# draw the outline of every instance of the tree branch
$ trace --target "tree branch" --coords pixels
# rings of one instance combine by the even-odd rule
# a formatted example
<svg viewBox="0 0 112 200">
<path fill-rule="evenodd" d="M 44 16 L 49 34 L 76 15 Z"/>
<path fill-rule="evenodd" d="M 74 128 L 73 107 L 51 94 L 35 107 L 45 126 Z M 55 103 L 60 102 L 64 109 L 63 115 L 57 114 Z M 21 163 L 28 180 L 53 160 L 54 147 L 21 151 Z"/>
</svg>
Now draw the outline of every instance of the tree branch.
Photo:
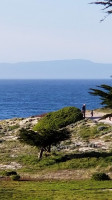
<svg viewBox="0 0 112 200">
<path fill-rule="evenodd" d="M 105 0 L 101 1 L 96 1 L 89 3 L 91 4 L 95 4 L 104 6 L 104 9 L 102 10 L 107 10 L 106 12 L 109 14 L 112 14 L 112 9 L 110 9 L 108 10 L 108 8 L 112 7 L 112 0 Z"/>
</svg>

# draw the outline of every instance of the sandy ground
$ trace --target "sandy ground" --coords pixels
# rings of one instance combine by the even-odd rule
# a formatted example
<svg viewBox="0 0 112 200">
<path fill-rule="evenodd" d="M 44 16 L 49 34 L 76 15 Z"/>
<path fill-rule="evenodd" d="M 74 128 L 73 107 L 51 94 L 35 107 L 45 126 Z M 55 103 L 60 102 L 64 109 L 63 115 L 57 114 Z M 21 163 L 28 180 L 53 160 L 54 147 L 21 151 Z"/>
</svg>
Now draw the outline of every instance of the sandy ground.
<svg viewBox="0 0 112 200">
<path fill-rule="evenodd" d="M 91 111 L 86 111 L 86 118 L 89 118 L 95 120 L 93 121 L 98 121 L 101 117 L 107 114 L 107 113 L 100 112 L 96 111 L 93 112 L 93 117 L 91 117 Z M 102 122 L 108 124 L 112 124 L 112 117 L 110 122 L 109 118 L 107 118 L 99 121 L 100 122 Z"/>
</svg>

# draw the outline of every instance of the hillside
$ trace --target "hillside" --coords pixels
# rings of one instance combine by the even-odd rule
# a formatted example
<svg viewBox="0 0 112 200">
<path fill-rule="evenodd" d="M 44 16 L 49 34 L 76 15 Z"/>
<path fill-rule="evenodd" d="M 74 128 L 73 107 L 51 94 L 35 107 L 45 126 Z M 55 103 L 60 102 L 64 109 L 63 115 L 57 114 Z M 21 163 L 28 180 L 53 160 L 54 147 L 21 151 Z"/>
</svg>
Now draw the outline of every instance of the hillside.
<svg viewBox="0 0 112 200">
<path fill-rule="evenodd" d="M 89 178 L 94 171 L 102 171 L 108 173 L 112 178 L 112 170 L 111 166 L 112 156 L 111 150 L 112 146 L 112 128 L 111 124 L 100 122 L 96 120 L 91 119 L 87 118 L 81 121 L 74 124 L 69 125 L 68 127 L 72 135 L 71 139 L 67 141 L 63 142 L 59 145 L 52 147 L 52 151 L 51 155 L 47 154 L 43 156 L 45 157 L 40 161 L 38 159 L 38 152 L 37 148 L 22 144 L 17 140 L 18 136 L 18 132 L 20 128 L 24 127 L 32 127 L 36 124 L 40 117 L 30 117 L 28 118 L 18 118 L 6 120 L 1 120 L 0 123 L 0 175 L 5 170 L 16 170 L 21 176 L 39 179 L 82 179 Z"/>
<path fill-rule="evenodd" d="M 0 79 L 104 79 L 109 78 L 111 74 L 112 64 L 96 63 L 86 60 L 76 59 L 72 59 L 74 60 L 62 60 L 52 61 L 30 62 L 10 63 L 0 63 Z"/>
</svg>

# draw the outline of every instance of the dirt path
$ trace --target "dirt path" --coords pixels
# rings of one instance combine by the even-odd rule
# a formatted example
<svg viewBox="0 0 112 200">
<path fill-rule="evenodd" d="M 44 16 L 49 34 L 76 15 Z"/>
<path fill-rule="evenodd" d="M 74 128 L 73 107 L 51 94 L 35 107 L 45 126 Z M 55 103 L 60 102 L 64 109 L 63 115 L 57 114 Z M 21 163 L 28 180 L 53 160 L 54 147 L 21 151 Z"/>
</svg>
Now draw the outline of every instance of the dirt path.
<svg viewBox="0 0 112 200">
<path fill-rule="evenodd" d="M 75 169 L 69 170 L 71 169 L 67 169 L 65 170 L 61 170 L 46 172 L 47 171 L 42 171 L 41 173 L 30 175 L 26 174 L 22 175 L 21 174 L 22 180 L 77 180 L 84 179 L 84 180 L 89 178 L 94 171 L 93 169 Z"/>
<path fill-rule="evenodd" d="M 93 117 L 91 117 L 91 111 L 86 111 L 86 118 L 89 118 L 95 120 L 93 121 L 98 121 L 101 117 L 107 114 L 107 113 L 100 112 L 96 111 L 95 112 L 94 110 Z M 112 118 L 110 122 L 109 118 L 107 118 L 99 121 L 100 122 L 102 122 L 108 124 L 112 124 Z"/>
</svg>

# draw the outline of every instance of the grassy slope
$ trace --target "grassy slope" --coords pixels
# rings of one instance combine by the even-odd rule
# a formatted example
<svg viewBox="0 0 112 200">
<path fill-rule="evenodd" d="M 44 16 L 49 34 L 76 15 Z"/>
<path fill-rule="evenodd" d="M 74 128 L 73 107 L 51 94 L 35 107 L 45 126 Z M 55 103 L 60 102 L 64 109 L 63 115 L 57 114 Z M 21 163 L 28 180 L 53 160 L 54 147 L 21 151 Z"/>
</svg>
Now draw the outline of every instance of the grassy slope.
<svg viewBox="0 0 112 200">
<path fill-rule="evenodd" d="M 90 180 L 83 180 L 73 181 L 69 179 L 90 179 L 91 175 L 94 171 L 100 171 L 108 173 L 112 177 L 112 152 L 106 152 L 102 151 L 96 152 L 80 153 L 76 150 L 68 152 L 58 152 L 56 151 L 50 155 L 45 156 L 40 162 L 37 158 L 37 154 L 38 152 L 36 148 L 25 145 L 20 144 L 16 139 L 15 141 L 4 141 L 1 143 L 0 154 L 0 163 L 8 165 L 12 162 L 16 162 L 22 165 L 22 168 L 15 170 L 22 176 L 28 176 L 41 179 L 50 179 L 50 181 L 37 181 L 38 182 L 30 181 L 21 181 L 17 182 L 7 181 L 0 181 L 0 200 L 20 200 L 60 200 L 64 199 L 69 200 L 112 200 L 112 190 L 108 190 L 112 188 L 112 181 L 95 182 Z M 77 138 L 81 140 L 85 141 L 93 139 L 97 139 L 106 132 L 108 133 L 111 132 L 111 126 L 107 126 L 103 131 L 97 131 L 100 126 L 105 126 L 102 124 L 91 126 L 86 123 L 82 122 L 72 127 L 72 140 L 65 143 L 63 145 L 70 144 Z M 58 179 L 68 180 L 66 181 L 51 181 L 54 176 Z M 109 135 L 107 139 L 111 141 L 111 135 Z M 15 130 L 16 126 L 9 128 Z M 0 172 L 2 174 L 3 169 L 1 169 Z M 3 136 L 3 133 L 0 135 Z"/>
<path fill-rule="evenodd" d="M 8 165 L 13 162 L 19 163 L 22 167 L 21 169 L 17 169 L 18 173 L 22 174 L 23 175 L 30 174 L 35 175 L 36 178 L 38 176 L 37 175 L 53 173 L 60 170 L 72 170 L 91 171 L 91 173 L 94 171 L 102 171 L 108 173 L 112 176 L 112 169 L 111 165 L 112 161 L 112 152 L 103 152 L 99 149 L 95 149 L 100 152 L 94 153 L 95 152 L 83 153 L 78 152 L 78 147 L 77 149 L 74 145 L 70 151 L 66 152 L 64 150 L 60 152 L 56 151 L 49 156 L 50 155 L 44 156 L 44 157 L 40 162 L 37 157 L 38 152 L 37 148 L 26 145 L 21 144 L 18 140 L 10 141 L 4 141 L 1 143 L 0 154 L 0 164 L 7 165 Z M 82 121 L 83 122 L 78 122 L 72 129 L 70 125 L 70 129 L 72 132 L 72 137 L 71 141 L 68 141 L 63 144 L 65 147 L 66 143 L 68 146 L 72 144 L 77 137 L 78 139 L 79 140 L 84 141 L 88 141 L 92 139 L 99 139 L 100 136 L 104 135 L 105 131 L 107 133 L 111 132 L 111 126 L 106 124 L 104 130 L 98 130 L 101 126 L 105 126 L 102 124 L 95 124 L 91 127 L 91 120 L 89 125 L 88 122 Z M 107 140 L 111 141 L 111 135 L 109 135 Z M 11 128 L 15 130 L 16 124 Z M 3 169 L 0 169 L 0 174 L 2 174 Z M 89 178 L 90 174 L 88 173 L 89 174 L 84 177 Z M 102 139 L 105 140 L 105 137 Z M 16 135 L 15 133 L 14 131 L 14 135 Z M 74 178 L 75 180 L 75 176 L 73 176 Z M 64 176 L 61 177 L 64 178 Z M 59 176 L 60 178 L 60 173 Z"/>
<path fill-rule="evenodd" d="M 100 108 L 95 110 L 96 111 L 106 113 L 112 113 L 112 109 L 108 108 Z"/>
<path fill-rule="evenodd" d="M 63 181 L 55 181 L 47 182 L 49 181 L 39 182 L 8 182 L 2 181 L 0 185 L 0 199 L 3 200 L 13 200 L 11 199 L 18 200 L 60 200 L 64 199 L 69 200 L 97 200 L 111 200 L 112 198 L 112 190 L 111 192 L 112 185 L 111 181 L 93 182 L 95 181 L 71 181 L 67 182 Z"/>
</svg>

